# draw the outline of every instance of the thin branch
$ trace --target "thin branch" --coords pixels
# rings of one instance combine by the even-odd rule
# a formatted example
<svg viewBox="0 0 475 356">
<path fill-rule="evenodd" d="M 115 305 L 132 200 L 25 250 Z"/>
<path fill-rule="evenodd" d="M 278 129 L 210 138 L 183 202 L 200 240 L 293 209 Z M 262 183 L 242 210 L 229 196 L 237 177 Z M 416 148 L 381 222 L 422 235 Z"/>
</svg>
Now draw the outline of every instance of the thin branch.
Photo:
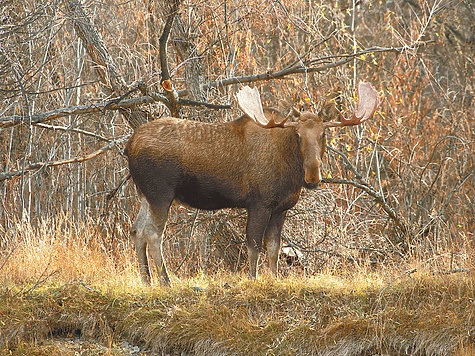
<svg viewBox="0 0 475 356">
<path fill-rule="evenodd" d="M 345 154 L 327 145 L 326 147 L 331 151 L 341 156 L 344 160 L 348 169 L 354 173 L 356 180 L 348 180 L 327 178 L 323 178 L 322 181 L 324 183 L 343 184 L 347 184 L 352 185 L 362 190 L 366 193 L 374 198 L 377 203 L 381 205 L 382 208 L 387 214 L 396 224 L 404 236 L 411 231 L 402 218 L 396 212 L 386 201 L 383 195 L 377 191 L 371 186 L 362 179 L 362 176 L 357 170 L 351 163 L 348 158 Z"/>
<path fill-rule="evenodd" d="M 282 233 L 283 240 L 291 247 L 295 248 L 302 252 L 303 253 L 323 253 L 328 254 L 328 255 L 333 257 L 333 256 L 341 258 L 353 263 L 357 261 L 351 256 L 346 256 L 338 252 L 326 250 L 318 248 L 306 248 L 297 244 L 290 239 L 285 233 Z"/>
<path fill-rule="evenodd" d="M 411 231 L 401 217 L 399 217 L 392 207 L 387 204 L 382 195 L 368 184 L 362 181 L 349 180 L 328 178 L 323 178 L 321 183 L 342 184 L 348 184 L 356 187 L 362 190 L 373 198 L 396 224 L 397 226 L 404 235 Z"/>
<path fill-rule="evenodd" d="M 75 106 L 71 106 L 53 110 L 47 112 L 29 116 L 25 115 L 17 115 L 0 118 L 0 128 L 6 128 L 25 123 L 41 126 L 38 124 L 55 119 L 72 115 L 90 114 L 97 113 L 102 113 L 107 110 L 120 110 L 126 108 L 131 108 L 140 105 L 151 104 L 157 101 L 162 102 L 167 102 L 167 99 L 162 95 L 157 93 L 149 92 L 149 95 L 119 101 L 116 99 L 110 101 L 87 105 Z M 233 106 L 229 105 L 219 105 L 183 99 L 179 99 L 178 104 L 186 106 L 201 106 L 213 109 L 229 109 Z M 53 126 L 49 127 L 45 126 L 43 127 L 52 129 L 56 128 L 60 129 L 61 128 Z"/>
<path fill-rule="evenodd" d="M 65 164 L 78 163 L 86 161 L 96 157 L 111 149 L 116 144 L 126 139 L 124 138 L 120 138 L 122 139 L 112 141 L 107 145 L 87 155 L 77 157 L 58 161 L 48 162 L 40 162 L 31 164 L 27 166 L 20 170 L 16 171 L 0 173 L 0 181 L 12 178 L 16 176 L 22 175 L 24 173 L 45 168 L 63 165 Z"/>
<path fill-rule="evenodd" d="M 110 204 L 112 200 L 119 190 L 131 177 L 130 173 L 125 177 L 123 178 L 115 188 L 107 192 L 107 194 L 105 198 L 105 208 L 103 214 L 101 215 L 101 219 L 107 215 L 107 213 L 111 211 L 110 206 Z"/>
<path fill-rule="evenodd" d="M 474 172 L 471 172 L 463 178 L 460 184 L 459 184 L 452 189 L 447 198 L 446 201 L 443 206 L 439 213 L 440 217 L 441 216 L 444 214 L 445 210 L 446 209 L 455 193 L 457 193 L 462 186 L 472 177 L 473 173 Z"/>
<path fill-rule="evenodd" d="M 177 273 L 186 261 L 190 255 L 192 250 L 190 248 L 190 242 L 193 235 L 195 226 L 199 212 L 198 208 L 197 210 L 196 208 L 195 212 L 190 230 L 188 241 L 189 242 L 187 246 L 187 251 L 185 255 L 182 260 L 174 271 L 174 274 L 178 274 Z"/>
<path fill-rule="evenodd" d="M 161 84 L 165 91 L 165 94 L 168 100 L 167 106 L 170 111 L 172 116 L 179 117 L 179 111 L 178 96 L 171 82 L 170 74 L 168 66 L 167 49 L 167 45 L 171 30 L 174 21 L 180 5 L 180 0 L 174 0 L 169 13 L 161 36 L 159 39 L 159 53 L 161 69 L 162 75 Z"/>
<path fill-rule="evenodd" d="M 341 156 L 345 162 L 348 169 L 352 171 L 357 179 L 362 179 L 362 176 L 350 162 L 347 156 L 343 153 L 339 151 L 328 145 L 326 145 L 326 147 L 328 150 L 333 152 Z"/>
<path fill-rule="evenodd" d="M 393 279 L 389 282 L 387 284 L 380 292 L 378 298 L 378 303 L 379 303 L 384 295 L 385 290 L 389 287 L 396 281 L 401 278 L 407 275 L 409 275 L 409 276 L 416 272 L 417 272 L 417 268 L 412 268 L 407 270 Z"/>
<path fill-rule="evenodd" d="M 208 83 L 203 86 L 203 89 L 217 88 L 233 84 L 256 82 L 265 80 L 280 79 L 294 74 L 323 71 L 346 64 L 352 60 L 354 56 L 359 56 L 363 54 L 389 52 L 399 52 L 416 48 L 404 46 L 405 47 L 393 47 L 387 48 L 375 47 L 349 55 L 342 60 L 317 67 L 306 67 L 301 64 L 295 64 L 280 71 L 238 77 L 234 77 Z M 151 92 L 146 96 L 122 100 L 119 102 L 115 99 L 111 101 L 88 105 L 62 108 L 31 116 L 31 124 L 43 122 L 57 118 L 73 115 L 92 113 L 99 113 L 105 110 L 119 110 L 123 108 L 131 108 L 135 106 L 146 104 L 150 104 L 156 101 L 162 102 L 169 106 L 169 100 L 164 95 Z M 29 122 L 30 118 L 23 115 L 17 115 L 0 118 L 0 128 L 4 128 L 14 126 L 24 122 Z M 195 105 L 216 109 L 226 109 L 230 106 L 216 106 L 212 104 L 200 103 L 184 100 L 178 100 L 179 105 Z M 176 91 L 179 98 L 187 95 L 187 89 Z M 425 45 L 431 41 L 420 44 Z M 310 60 L 306 62 L 311 62 L 316 60 Z"/>
<path fill-rule="evenodd" d="M 376 46 L 351 54 L 336 55 L 328 58 L 334 58 L 343 57 L 342 59 L 335 62 L 329 63 L 319 66 L 308 66 L 309 64 L 317 62 L 320 59 L 311 59 L 300 64 L 296 61 L 289 66 L 279 71 L 270 71 L 263 73 L 253 75 L 249 75 L 237 77 L 233 77 L 211 82 L 203 85 L 203 89 L 220 88 L 234 84 L 242 84 L 277 79 L 281 79 L 290 75 L 297 74 L 304 74 L 314 72 L 321 72 L 344 65 L 352 61 L 356 57 L 368 54 L 377 53 L 400 53 L 405 51 L 414 50 L 420 47 L 433 43 L 435 41 L 426 41 L 413 46 L 391 47 L 382 47 Z M 178 96 L 182 97 L 187 95 L 187 89 L 177 91 Z"/>
<path fill-rule="evenodd" d="M 73 24 L 76 33 L 82 41 L 86 50 L 93 61 L 95 65 L 94 67 L 102 83 L 105 85 L 105 89 L 111 94 L 115 91 L 122 92 L 127 90 L 126 84 L 119 72 L 102 38 L 96 29 L 93 23 L 81 4 L 78 0 L 70 0 L 65 3 L 66 12 Z"/>
<path fill-rule="evenodd" d="M 81 129 L 68 127 L 60 126 L 49 125 L 40 123 L 36 123 L 35 126 L 51 130 L 55 130 L 69 132 L 73 132 L 81 134 L 87 136 L 93 137 L 97 139 L 102 141 L 111 142 L 112 140 L 101 135 Z"/>
<path fill-rule="evenodd" d="M 179 98 L 178 102 L 179 104 L 185 106 L 201 106 L 212 109 L 231 109 L 232 105 L 229 104 L 225 105 L 221 105 L 213 104 L 202 102 L 184 99 Z"/>
<path fill-rule="evenodd" d="M 29 116 L 27 115 L 17 115 L 1 118 L 0 119 L 0 128 L 5 128 L 17 125 L 22 123 L 35 124 L 40 123 L 67 116 L 73 115 L 97 113 L 102 113 L 106 110 L 118 110 L 124 108 L 130 108 L 139 105 L 153 103 L 155 100 L 148 96 L 144 97 L 134 98 L 121 101 L 119 104 L 113 103 L 111 101 L 94 104 L 77 106 L 71 106 L 53 110 L 47 112 Z"/>
<path fill-rule="evenodd" d="M 430 273 L 434 275 L 436 274 L 440 274 L 444 275 L 456 273 L 470 273 L 471 271 L 470 269 L 466 268 L 461 268 L 457 269 L 451 269 L 446 271 L 442 270 L 438 271 L 433 271 Z"/>
<path fill-rule="evenodd" d="M 473 173 L 471 172 L 463 178 L 462 181 L 453 188 L 448 195 L 446 200 L 444 204 L 438 213 L 433 217 L 419 230 L 418 234 L 422 234 L 430 229 L 431 227 L 439 218 L 444 217 L 445 210 L 448 206 L 455 193 L 457 193 L 462 186 L 472 177 Z"/>
<path fill-rule="evenodd" d="M 71 19 L 76 33 L 81 40 L 86 51 L 93 61 L 95 70 L 108 95 L 119 95 L 117 96 L 127 95 L 129 89 L 124 79 L 120 74 L 117 66 L 109 52 L 102 38 L 96 29 L 93 23 L 81 4 L 78 0 L 68 0 L 65 5 L 67 15 Z M 119 110 L 133 129 L 148 121 L 151 115 L 150 113 L 138 108 L 134 108 L 126 110 L 119 106 Z"/>
</svg>

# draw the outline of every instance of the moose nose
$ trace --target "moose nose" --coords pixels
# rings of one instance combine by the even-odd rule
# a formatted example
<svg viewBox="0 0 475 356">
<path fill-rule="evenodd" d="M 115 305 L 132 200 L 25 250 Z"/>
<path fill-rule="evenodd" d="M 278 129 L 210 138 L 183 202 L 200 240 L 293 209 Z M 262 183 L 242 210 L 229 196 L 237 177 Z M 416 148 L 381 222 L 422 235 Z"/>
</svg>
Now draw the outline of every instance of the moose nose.
<svg viewBox="0 0 475 356">
<path fill-rule="evenodd" d="M 305 171 L 305 182 L 309 184 L 315 184 L 320 182 L 321 180 L 321 175 L 320 166 L 317 164 L 311 164 Z"/>
<path fill-rule="evenodd" d="M 306 175 L 305 180 L 306 183 L 311 184 L 315 184 L 320 182 L 321 180 L 319 172 L 318 175 L 314 176 L 315 175 L 309 176 Z"/>
</svg>

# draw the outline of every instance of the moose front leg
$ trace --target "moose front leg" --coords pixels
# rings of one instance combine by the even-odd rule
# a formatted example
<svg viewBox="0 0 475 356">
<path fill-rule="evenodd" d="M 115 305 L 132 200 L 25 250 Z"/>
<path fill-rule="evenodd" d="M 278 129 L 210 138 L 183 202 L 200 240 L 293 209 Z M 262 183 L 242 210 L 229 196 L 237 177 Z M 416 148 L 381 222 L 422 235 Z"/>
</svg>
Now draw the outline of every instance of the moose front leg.
<svg viewBox="0 0 475 356">
<path fill-rule="evenodd" d="M 287 210 L 282 212 L 277 212 L 273 213 L 266 228 L 264 236 L 264 243 L 266 247 L 268 255 L 269 260 L 269 264 L 271 271 L 274 275 L 277 275 L 278 269 L 278 261 L 281 244 L 281 233 L 283 225 L 286 216 Z"/>
<path fill-rule="evenodd" d="M 269 221 L 271 214 L 269 210 L 265 209 L 248 209 L 248 215 L 246 231 L 248 251 L 249 269 L 249 275 L 251 279 L 256 279 L 257 275 L 257 268 L 259 253 L 262 247 L 262 242 L 264 233 Z"/>
</svg>

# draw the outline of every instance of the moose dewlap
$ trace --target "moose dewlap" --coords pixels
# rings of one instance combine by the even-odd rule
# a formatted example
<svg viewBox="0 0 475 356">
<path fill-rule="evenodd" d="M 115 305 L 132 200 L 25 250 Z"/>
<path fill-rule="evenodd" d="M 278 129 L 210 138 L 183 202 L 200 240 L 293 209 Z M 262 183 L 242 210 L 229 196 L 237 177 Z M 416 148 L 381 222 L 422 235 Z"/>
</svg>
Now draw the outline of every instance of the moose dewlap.
<svg viewBox="0 0 475 356">
<path fill-rule="evenodd" d="M 168 117 L 159 119 L 140 126 L 131 137 L 126 147 L 130 173 L 136 186 L 142 204 L 135 222 L 131 230 L 135 245 L 142 279 L 146 284 L 152 281 L 146 252 L 148 248 L 161 276 L 162 283 L 169 285 L 170 281 L 162 252 L 162 237 L 166 224 L 170 205 L 174 201 L 199 209 L 212 210 L 227 208 L 245 208 L 248 214 L 246 232 L 251 279 L 256 277 L 258 256 L 262 245 L 266 246 L 271 272 L 276 273 L 281 240 L 281 232 L 287 211 L 297 203 L 302 188 L 314 186 L 321 180 L 321 168 L 325 145 L 325 128 L 358 125 L 372 116 L 379 102 L 377 91 L 368 83 L 359 83 L 359 106 L 351 119 L 334 122 L 338 112 L 327 105 L 318 113 L 292 111 L 295 121 L 291 121 L 275 110 L 262 108 L 258 91 L 245 87 L 235 94 L 239 105 L 245 115 L 237 120 L 225 123 L 205 123 Z"/>
</svg>

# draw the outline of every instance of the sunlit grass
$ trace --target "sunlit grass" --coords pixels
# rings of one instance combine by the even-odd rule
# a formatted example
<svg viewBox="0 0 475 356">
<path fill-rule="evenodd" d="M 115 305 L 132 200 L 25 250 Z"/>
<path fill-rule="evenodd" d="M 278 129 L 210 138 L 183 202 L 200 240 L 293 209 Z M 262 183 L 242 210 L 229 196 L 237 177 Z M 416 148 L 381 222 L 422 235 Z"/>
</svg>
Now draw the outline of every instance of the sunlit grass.
<svg viewBox="0 0 475 356">
<path fill-rule="evenodd" d="M 257 280 L 249 280 L 245 271 L 234 273 L 225 271 L 209 274 L 204 271 L 193 276 L 172 276 L 173 287 L 144 286 L 139 278 L 132 244 L 127 241 L 114 242 L 112 237 L 99 232 L 96 224 L 79 224 L 58 219 L 33 228 L 26 224 L 19 224 L 14 234 L 9 235 L 11 243 L 5 247 L 0 259 L 0 349 L 7 352 L 28 348 L 59 336 L 80 335 L 84 338 L 96 338 L 104 343 L 123 339 L 146 346 L 157 352 L 176 350 L 195 351 L 199 349 L 210 353 L 239 354 L 311 354 L 326 350 L 335 354 L 418 352 L 443 355 L 458 352 L 469 355 L 472 350 L 475 331 L 473 273 L 433 274 L 423 261 L 409 260 L 403 265 L 387 263 L 377 270 L 366 266 L 354 266 L 344 269 L 328 266 L 312 277 L 296 273 L 277 279 L 271 276 L 264 265 Z"/>
</svg>

